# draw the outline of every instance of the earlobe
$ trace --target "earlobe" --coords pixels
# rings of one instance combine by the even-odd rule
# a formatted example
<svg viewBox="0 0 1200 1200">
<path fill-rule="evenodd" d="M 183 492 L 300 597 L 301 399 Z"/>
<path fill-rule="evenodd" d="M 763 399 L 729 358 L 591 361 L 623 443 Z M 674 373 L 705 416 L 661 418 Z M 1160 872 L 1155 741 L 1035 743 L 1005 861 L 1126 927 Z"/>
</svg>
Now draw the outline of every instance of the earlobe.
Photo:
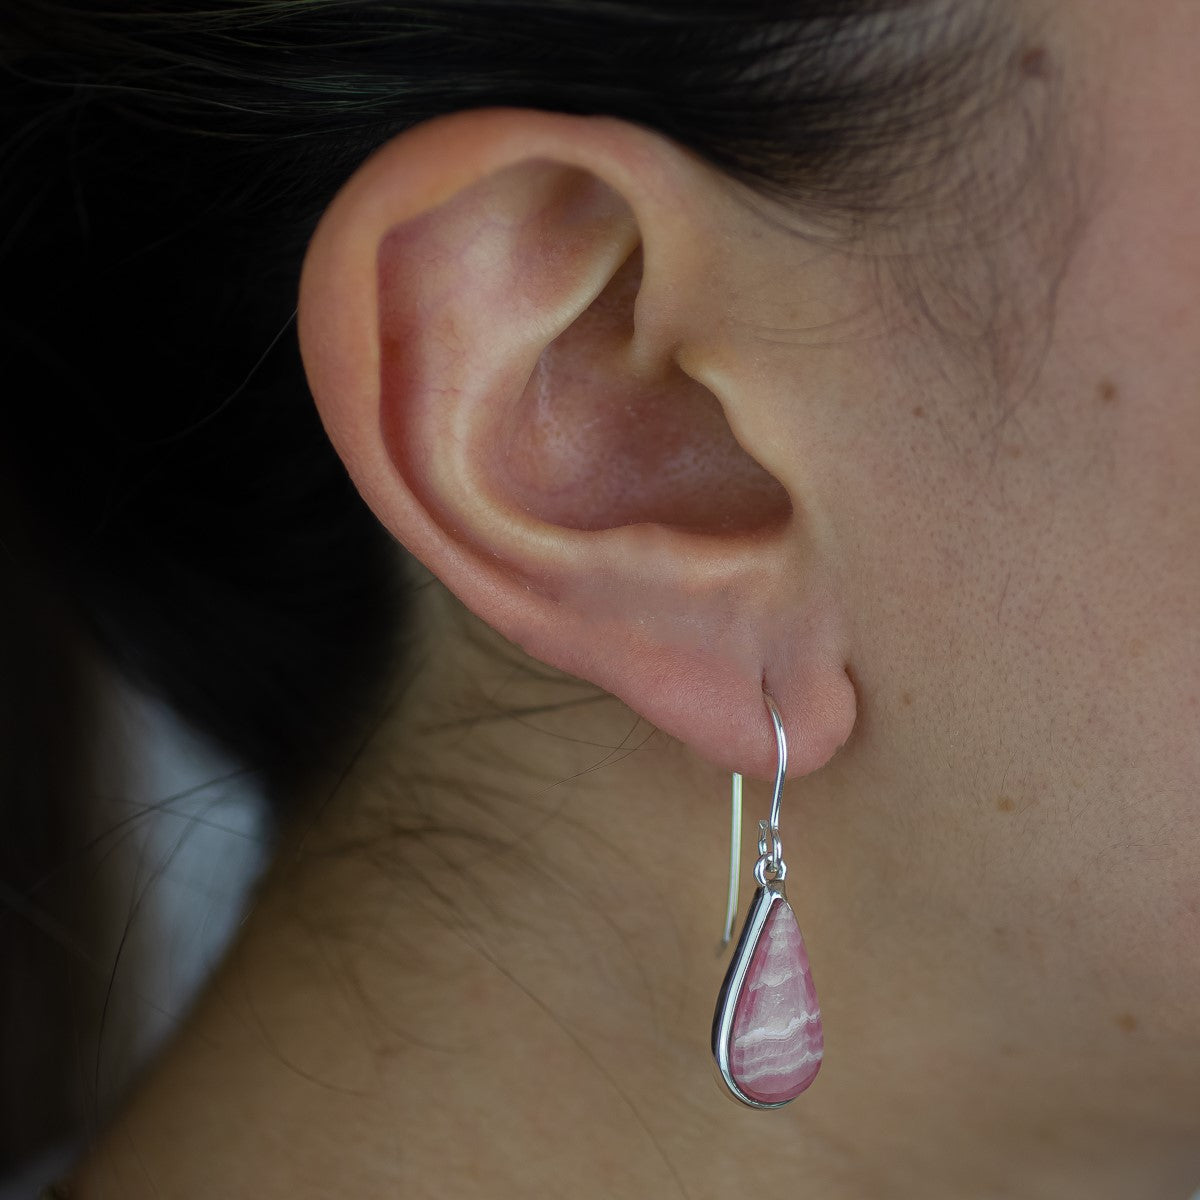
<svg viewBox="0 0 1200 1200">
<path fill-rule="evenodd" d="M 321 417 L 365 498 L 388 528 L 476 613 L 530 654 L 610 690 L 652 722 L 723 768 L 769 778 L 775 748 L 760 689 L 768 684 L 784 712 L 795 775 L 821 766 L 852 730 L 855 703 L 834 606 L 790 495 L 733 436 L 728 410 L 735 397 L 717 395 L 695 378 L 707 336 L 720 326 L 720 280 L 704 250 L 706 169 L 654 135 L 616 122 L 508 111 L 460 114 L 403 135 L 365 164 L 324 216 L 306 258 L 300 305 L 301 349 Z"/>
</svg>

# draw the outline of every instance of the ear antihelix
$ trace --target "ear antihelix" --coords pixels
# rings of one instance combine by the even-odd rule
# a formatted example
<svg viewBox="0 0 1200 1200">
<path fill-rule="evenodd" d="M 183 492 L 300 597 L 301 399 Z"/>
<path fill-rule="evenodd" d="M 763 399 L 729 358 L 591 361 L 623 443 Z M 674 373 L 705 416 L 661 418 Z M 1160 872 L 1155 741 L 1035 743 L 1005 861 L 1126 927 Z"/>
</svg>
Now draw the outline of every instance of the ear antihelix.
<svg viewBox="0 0 1200 1200">
<path fill-rule="evenodd" d="M 390 233 L 380 251 L 379 270 L 384 431 L 394 462 L 427 505 L 461 526 L 465 514 L 445 511 L 447 496 L 458 502 L 483 489 L 495 503 L 559 529 L 599 530 L 646 522 L 709 533 L 734 535 L 780 528 L 792 511 L 786 491 L 737 443 L 717 397 L 678 366 L 667 345 L 651 358 L 637 339 L 644 256 L 632 210 L 616 192 L 588 172 L 539 161 L 516 165 L 476 185 L 438 209 Z"/>
<path fill-rule="evenodd" d="M 439 206 L 393 228 L 382 241 L 377 255 L 380 331 L 388 346 L 405 352 L 411 365 L 422 345 L 444 338 L 439 366 L 477 367 L 481 355 L 492 361 L 519 348 L 536 358 L 542 346 L 590 304 L 638 244 L 638 230 L 632 212 L 616 193 L 587 172 L 535 160 L 514 165 L 472 185 Z"/>
<path fill-rule="evenodd" d="M 628 207 L 615 193 L 586 172 L 540 161 L 519 163 L 473 185 L 444 204 L 390 231 L 380 246 L 377 261 L 382 428 L 391 457 L 419 498 L 434 507 L 446 493 L 462 495 L 465 472 L 476 486 L 478 468 L 493 456 L 497 438 L 511 422 L 512 399 L 520 396 L 546 345 L 587 309 L 638 245 L 638 228 Z M 462 456 L 482 447 L 480 460 L 465 463 Z"/>
</svg>

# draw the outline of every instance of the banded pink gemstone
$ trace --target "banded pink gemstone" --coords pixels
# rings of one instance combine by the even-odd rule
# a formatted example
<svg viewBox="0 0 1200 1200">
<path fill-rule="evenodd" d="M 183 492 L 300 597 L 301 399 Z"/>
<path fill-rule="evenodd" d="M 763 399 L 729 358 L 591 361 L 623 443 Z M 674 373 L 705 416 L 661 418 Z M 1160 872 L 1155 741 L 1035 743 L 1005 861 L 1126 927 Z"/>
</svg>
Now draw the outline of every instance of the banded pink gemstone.
<svg viewBox="0 0 1200 1200">
<path fill-rule="evenodd" d="M 750 959 L 732 1023 L 729 1062 L 731 1075 L 745 1095 L 760 1103 L 779 1103 L 795 1098 L 815 1080 L 823 1055 L 823 1031 L 806 949 L 794 912 L 785 900 L 773 904 Z"/>
</svg>

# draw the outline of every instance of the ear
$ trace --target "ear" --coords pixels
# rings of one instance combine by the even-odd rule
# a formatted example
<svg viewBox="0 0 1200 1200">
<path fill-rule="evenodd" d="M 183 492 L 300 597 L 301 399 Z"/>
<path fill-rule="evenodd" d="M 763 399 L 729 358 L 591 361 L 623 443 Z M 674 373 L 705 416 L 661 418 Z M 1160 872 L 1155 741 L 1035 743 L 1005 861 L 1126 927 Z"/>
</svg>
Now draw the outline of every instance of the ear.
<svg viewBox="0 0 1200 1200">
<path fill-rule="evenodd" d="M 392 533 L 478 615 L 532 656 L 599 685 L 716 765 L 762 778 L 774 776 L 776 747 L 761 689 L 772 692 L 784 717 L 792 775 L 821 767 L 854 727 L 855 705 L 829 555 L 803 510 L 803 461 L 791 489 L 761 464 L 782 457 L 754 361 L 739 356 L 727 316 L 730 224 L 741 220 L 726 180 L 672 143 L 624 122 L 513 110 L 478 110 L 440 119 L 396 137 L 358 169 L 322 218 L 305 260 L 300 293 L 299 337 L 308 378 L 326 428 L 367 502 Z"/>
</svg>

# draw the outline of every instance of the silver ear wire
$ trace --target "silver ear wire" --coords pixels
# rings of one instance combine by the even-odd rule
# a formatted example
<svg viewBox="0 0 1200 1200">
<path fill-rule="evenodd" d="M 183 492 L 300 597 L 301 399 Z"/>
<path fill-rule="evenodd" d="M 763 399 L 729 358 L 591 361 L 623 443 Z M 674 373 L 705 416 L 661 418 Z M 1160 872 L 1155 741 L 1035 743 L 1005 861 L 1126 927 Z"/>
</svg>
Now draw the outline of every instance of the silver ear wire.
<svg viewBox="0 0 1200 1200">
<path fill-rule="evenodd" d="M 759 820 L 759 858 L 755 866 L 755 877 L 760 886 L 769 878 L 785 879 L 786 873 L 779 828 L 782 791 L 787 765 L 787 742 L 778 708 L 773 698 L 764 689 L 763 696 L 773 722 L 777 745 L 777 769 L 769 820 Z M 732 777 L 731 802 L 731 841 L 729 887 L 726 913 L 721 944 L 723 950 L 731 941 L 740 884 L 740 862 L 743 813 L 743 782 L 741 773 L 733 772 Z"/>
<path fill-rule="evenodd" d="M 742 774 L 736 772 L 732 773 L 732 817 L 731 822 L 729 887 L 726 913 L 721 944 L 721 950 L 725 949 L 731 940 L 738 899 L 740 880 L 740 865 L 742 814 Z"/>
</svg>

